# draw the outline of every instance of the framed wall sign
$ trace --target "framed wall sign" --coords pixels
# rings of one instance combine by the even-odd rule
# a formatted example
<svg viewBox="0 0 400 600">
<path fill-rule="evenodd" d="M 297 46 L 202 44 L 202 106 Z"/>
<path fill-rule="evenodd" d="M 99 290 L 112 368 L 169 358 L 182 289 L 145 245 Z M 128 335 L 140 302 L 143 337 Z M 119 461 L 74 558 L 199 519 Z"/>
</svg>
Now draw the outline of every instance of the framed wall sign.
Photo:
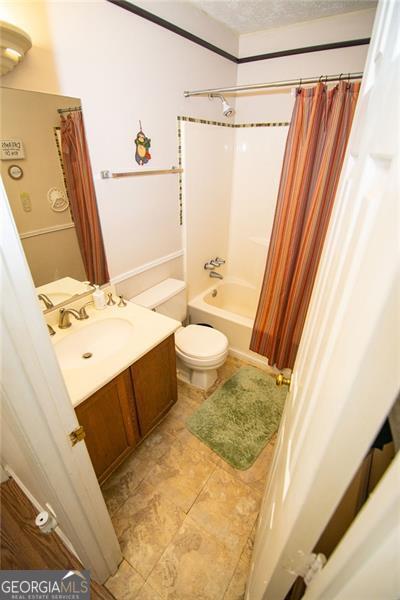
<svg viewBox="0 0 400 600">
<path fill-rule="evenodd" d="M 25 158 L 24 147 L 22 141 L 18 139 L 9 139 L 7 140 L 0 140 L 0 156 L 1 160 L 16 160 Z"/>
<path fill-rule="evenodd" d="M 10 167 L 8 169 L 8 173 L 11 178 L 15 180 L 18 180 L 22 178 L 23 176 L 23 172 L 22 168 L 18 165 L 10 165 Z"/>
</svg>

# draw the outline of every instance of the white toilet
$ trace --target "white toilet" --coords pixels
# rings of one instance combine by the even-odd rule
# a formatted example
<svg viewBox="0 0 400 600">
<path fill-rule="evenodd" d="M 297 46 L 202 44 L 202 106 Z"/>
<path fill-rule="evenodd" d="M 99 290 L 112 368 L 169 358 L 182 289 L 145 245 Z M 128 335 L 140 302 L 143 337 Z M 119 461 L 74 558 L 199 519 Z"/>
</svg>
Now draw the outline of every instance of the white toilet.
<svg viewBox="0 0 400 600">
<path fill-rule="evenodd" d="M 175 334 L 175 342 L 178 374 L 181 378 L 202 389 L 207 389 L 212 386 L 217 378 L 217 369 L 223 365 L 228 355 L 228 339 L 222 332 L 210 327 L 199 325 L 190 325 L 179 329 Z M 182 281 L 169 278 L 129 300 L 134 303 L 158 312 L 181 322 L 185 322 L 187 309 L 186 294 L 186 284 Z"/>
</svg>

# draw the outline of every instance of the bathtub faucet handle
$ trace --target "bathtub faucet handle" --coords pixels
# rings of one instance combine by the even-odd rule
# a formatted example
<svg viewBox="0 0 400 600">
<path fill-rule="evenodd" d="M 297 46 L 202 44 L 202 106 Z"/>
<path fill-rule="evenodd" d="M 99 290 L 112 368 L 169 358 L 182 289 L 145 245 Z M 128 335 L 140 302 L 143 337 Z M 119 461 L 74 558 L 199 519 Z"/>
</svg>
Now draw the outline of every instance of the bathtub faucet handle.
<svg viewBox="0 0 400 600">
<path fill-rule="evenodd" d="M 215 257 L 217 258 L 213 259 L 213 262 L 217 263 L 219 265 L 225 264 L 226 261 L 223 259 L 219 257 Z"/>
<path fill-rule="evenodd" d="M 215 265 L 212 264 L 212 261 L 209 261 L 204 264 L 204 269 L 207 270 L 213 270 Z"/>
</svg>

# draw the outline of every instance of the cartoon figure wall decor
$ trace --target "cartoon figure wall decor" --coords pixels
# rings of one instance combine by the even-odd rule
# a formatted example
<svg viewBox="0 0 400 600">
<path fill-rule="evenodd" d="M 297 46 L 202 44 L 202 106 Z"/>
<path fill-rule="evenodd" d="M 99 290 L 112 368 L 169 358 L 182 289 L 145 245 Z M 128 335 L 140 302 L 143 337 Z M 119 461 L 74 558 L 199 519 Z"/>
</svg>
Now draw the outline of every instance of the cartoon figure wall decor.
<svg viewBox="0 0 400 600">
<path fill-rule="evenodd" d="M 139 121 L 140 130 L 138 132 L 135 141 L 136 148 L 135 157 L 136 162 L 141 166 L 145 165 L 151 158 L 149 151 L 151 144 L 151 140 L 144 133 L 142 129 L 141 121 Z"/>
</svg>

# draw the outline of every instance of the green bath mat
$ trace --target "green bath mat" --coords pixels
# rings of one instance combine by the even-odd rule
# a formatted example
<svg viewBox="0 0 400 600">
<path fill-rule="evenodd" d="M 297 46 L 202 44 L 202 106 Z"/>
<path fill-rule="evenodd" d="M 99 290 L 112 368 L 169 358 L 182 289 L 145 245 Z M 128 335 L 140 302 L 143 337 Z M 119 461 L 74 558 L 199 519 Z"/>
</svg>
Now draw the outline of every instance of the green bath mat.
<svg viewBox="0 0 400 600">
<path fill-rule="evenodd" d="M 287 391 L 277 387 L 273 378 L 261 370 L 251 367 L 243 367 L 206 399 L 198 410 L 190 416 L 186 423 L 189 430 L 233 467 L 237 469 L 244 470 L 250 467 L 277 429 L 280 421 Z"/>
</svg>

